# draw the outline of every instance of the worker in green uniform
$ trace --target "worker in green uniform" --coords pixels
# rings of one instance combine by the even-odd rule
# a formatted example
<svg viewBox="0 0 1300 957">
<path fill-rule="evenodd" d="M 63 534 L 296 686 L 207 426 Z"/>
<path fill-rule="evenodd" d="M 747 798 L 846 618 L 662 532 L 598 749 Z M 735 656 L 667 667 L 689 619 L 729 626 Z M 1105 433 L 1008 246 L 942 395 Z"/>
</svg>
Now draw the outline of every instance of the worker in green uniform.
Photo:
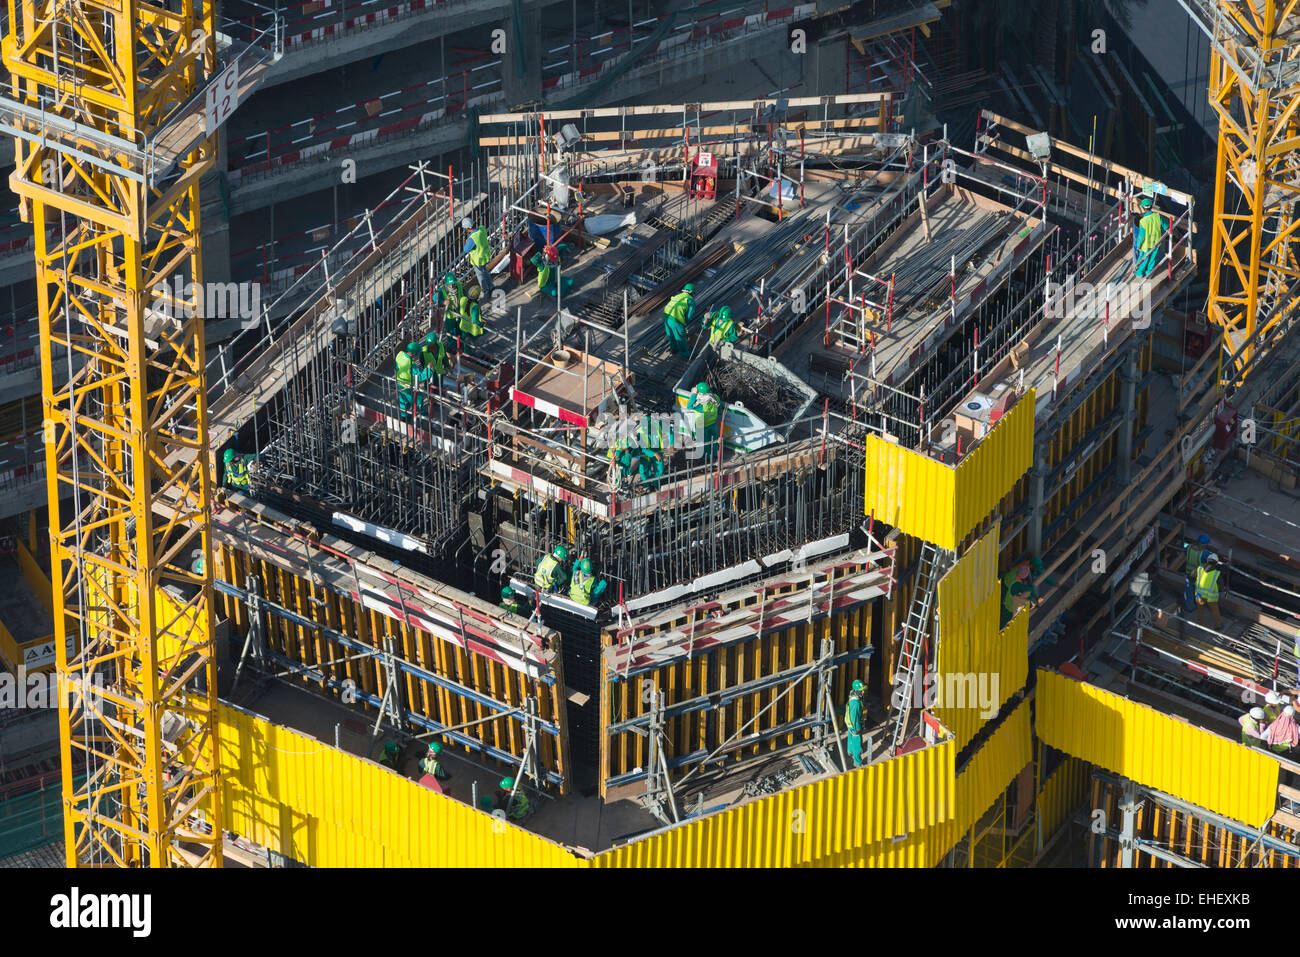
<svg viewBox="0 0 1300 957">
<path fill-rule="evenodd" d="M 1198 538 L 1196 543 L 1187 543 L 1185 547 L 1185 567 L 1184 602 L 1185 609 L 1190 612 L 1195 610 L 1195 591 L 1197 572 L 1205 556 L 1210 553 L 1209 547 L 1211 540 L 1209 534 L 1201 533 Z"/>
<path fill-rule="evenodd" d="M 1210 608 L 1216 629 L 1221 628 L 1221 619 L 1218 605 L 1220 596 L 1220 585 L 1221 571 L 1217 554 L 1211 553 L 1205 559 L 1197 574 L 1196 591 L 1197 613 L 1198 623 L 1202 622 L 1202 612 L 1207 606 Z"/>
<path fill-rule="evenodd" d="M 736 322 L 732 319 L 729 306 L 723 305 L 709 315 L 709 342 L 716 347 L 720 347 L 722 343 L 735 343 L 739 337 L 739 328 Z"/>
<path fill-rule="evenodd" d="M 717 453 L 719 429 L 718 423 L 719 413 L 719 403 L 706 382 L 700 382 L 696 386 L 686 407 L 688 412 L 695 412 L 697 416 L 697 435 L 703 444 L 704 458 L 709 460 Z"/>
<path fill-rule="evenodd" d="M 491 298 L 493 287 L 488 265 L 492 257 L 488 231 L 483 225 L 476 228 L 471 217 L 465 217 L 462 221 L 462 226 L 468 234 L 468 239 L 463 249 L 469 256 L 470 265 L 474 271 L 480 290 L 479 301 L 484 302 Z"/>
<path fill-rule="evenodd" d="M 432 376 L 439 377 L 443 375 L 446 363 L 446 350 L 440 337 L 435 332 L 431 331 L 424 338 L 421 356 L 424 368 Z"/>
<path fill-rule="evenodd" d="M 449 335 L 454 337 L 458 324 L 460 303 L 466 294 L 461 284 L 454 274 L 450 271 L 445 274 L 436 294 L 436 304 L 444 307 L 444 329 Z"/>
<path fill-rule="evenodd" d="M 642 448 L 637 450 L 636 465 L 638 475 L 642 483 L 652 490 L 657 488 L 664 471 L 664 464 L 663 459 L 659 453 L 650 449 Z"/>
<path fill-rule="evenodd" d="M 1045 567 L 1041 558 L 1037 556 L 1032 556 L 1029 562 L 1029 575 L 1027 580 L 1030 590 L 1031 599 L 1036 602 L 1040 601 L 1041 597 L 1037 587 L 1037 582 L 1041 578 L 1044 585 L 1056 586 L 1056 581 L 1044 573 Z"/>
<path fill-rule="evenodd" d="M 386 741 L 384 745 L 383 754 L 379 763 L 395 771 L 400 770 L 400 747 L 395 741 Z"/>
<path fill-rule="evenodd" d="M 512 799 L 511 794 L 515 784 L 513 777 L 506 777 L 501 780 L 497 793 L 496 807 L 506 812 L 511 819 L 520 820 L 528 816 L 531 811 L 530 802 L 525 792 L 521 789 L 515 792 Z"/>
<path fill-rule="evenodd" d="M 567 548 L 562 544 L 554 547 L 550 554 L 544 556 L 539 562 L 535 570 L 534 581 L 536 587 L 542 591 L 562 591 L 568 583 L 569 577 Z"/>
<path fill-rule="evenodd" d="M 570 585 L 569 592 L 570 599 L 581 604 L 591 606 L 601 596 L 607 587 L 607 583 L 592 574 L 592 564 L 589 558 L 583 557 L 576 564 Z"/>
<path fill-rule="evenodd" d="M 663 310 L 665 331 L 671 346 L 678 355 L 688 357 L 691 351 L 687 338 L 687 331 L 694 312 L 695 305 L 693 296 L 694 290 L 693 284 L 687 283 L 681 292 L 669 299 Z"/>
<path fill-rule="evenodd" d="M 1005 627 L 1018 612 L 1023 603 L 1032 600 L 1032 590 L 1029 583 L 1030 567 L 1029 563 L 1021 563 L 1002 577 L 1004 593 L 1002 606 L 1001 627 Z"/>
<path fill-rule="evenodd" d="M 233 449 L 226 449 L 223 455 L 225 486 L 246 493 L 251 493 L 251 478 L 248 468 L 249 461 L 255 461 L 255 456 L 242 456 Z"/>
<path fill-rule="evenodd" d="M 409 413 L 413 407 L 419 410 L 419 394 L 414 388 L 415 378 L 418 373 L 416 366 L 420 358 L 420 345 L 411 341 L 395 358 L 396 378 L 398 389 L 399 409 L 403 415 Z"/>
<path fill-rule="evenodd" d="M 500 607 L 506 611 L 513 614 L 522 614 L 522 605 L 518 596 L 511 586 L 507 585 L 501 589 L 501 598 Z"/>
<path fill-rule="evenodd" d="M 863 765 L 862 740 L 865 685 L 861 680 L 854 680 L 852 685 L 844 716 L 847 733 L 847 747 L 855 768 Z"/>
<path fill-rule="evenodd" d="M 443 780 L 448 776 L 447 772 L 440 762 L 440 755 L 443 747 L 437 742 L 430 742 L 427 753 L 420 761 L 420 769 L 425 774 L 433 775 L 437 780 Z"/>
<path fill-rule="evenodd" d="M 481 335 L 484 330 L 481 319 L 481 312 L 478 302 L 471 301 L 467 298 L 462 298 L 460 305 L 460 312 L 458 317 L 457 328 L 460 335 L 471 338 L 475 338 Z"/>
<path fill-rule="evenodd" d="M 1152 272 L 1159 258 L 1160 241 L 1165 227 L 1164 219 L 1161 213 L 1153 208 L 1154 204 L 1152 197 L 1144 196 L 1139 203 L 1143 212 L 1135 230 L 1135 243 L 1137 250 L 1137 262 L 1134 273 L 1138 277 L 1146 277 Z"/>
</svg>

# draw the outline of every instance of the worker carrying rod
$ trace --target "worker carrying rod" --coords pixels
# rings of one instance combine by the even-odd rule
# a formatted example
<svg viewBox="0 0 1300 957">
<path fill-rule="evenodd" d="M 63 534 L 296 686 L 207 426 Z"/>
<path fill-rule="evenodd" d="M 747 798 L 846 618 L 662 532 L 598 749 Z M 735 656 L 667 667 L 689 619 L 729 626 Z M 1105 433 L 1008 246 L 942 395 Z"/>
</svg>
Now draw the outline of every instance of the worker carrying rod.
<svg viewBox="0 0 1300 957">
<path fill-rule="evenodd" d="M 671 298 L 664 307 L 664 328 L 670 344 L 675 352 L 681 357 L 689 357 L 691 350 L 687 340 L 687 330 L 694 313 L 694 285 L 688 282 L 679 293 Z"/>
<path fill-rule="evenodd" d="M 476 228 L 471 217 L 465 217 L 462 221 L 462 226 L 469 236 L 462 251 L 469 254 L 469 260 L 480 289 L 479 302 L 485 302 L 491 299 L 493 288 L 488 265 L 492 258 L 488 231 L 483 225 Z"/>
</svg>

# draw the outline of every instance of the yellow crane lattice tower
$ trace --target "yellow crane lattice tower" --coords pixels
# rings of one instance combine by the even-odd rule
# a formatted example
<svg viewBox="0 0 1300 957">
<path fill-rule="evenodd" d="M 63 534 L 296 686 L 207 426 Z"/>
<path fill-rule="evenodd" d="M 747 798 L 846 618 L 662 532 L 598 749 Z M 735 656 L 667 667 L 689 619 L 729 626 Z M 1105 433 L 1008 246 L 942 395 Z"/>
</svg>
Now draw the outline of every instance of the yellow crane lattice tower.
<svg viewBox="0 0 1300 957">
<path fill-rule="evenodd" d="M 9 181 L 35 234 L 52 572 L 57 640 L 66 855 L 69 866 L 218 865 L 222 859 L 216 746 L 216 680 L 210 612 L 212 595 L 203 328 L 197 301 L 202 286 L 199 233 L 199 178 L 211 163 L 215 140 L 203 128 L 202 85 L 217 63 L 212 1 L 8 0 L 9 24 L 2 55 L 10 78 L 0 117 L 15 139 L 16 167 Z M 180 613 L 162 611 L 154 596 L 166 585 L 182 596 Z M 180 277 L 183 296 L 158 294 Z M 212 827 L 194 816 L 201 807 Z"/>
<path fill-rule="evenodd" d="M 1212 42 L 1209 99 L 1218 119 L 1214 217 L 1211 241 L 1209 319 L 1224 331 L 1220 379 L 1227 385 L 1237 385 L 1295 321 L 1300 292 L 1297 250 L 1300 246 L 1300 71 L 1300 0 L 1180 0 Z"/>
</svg>

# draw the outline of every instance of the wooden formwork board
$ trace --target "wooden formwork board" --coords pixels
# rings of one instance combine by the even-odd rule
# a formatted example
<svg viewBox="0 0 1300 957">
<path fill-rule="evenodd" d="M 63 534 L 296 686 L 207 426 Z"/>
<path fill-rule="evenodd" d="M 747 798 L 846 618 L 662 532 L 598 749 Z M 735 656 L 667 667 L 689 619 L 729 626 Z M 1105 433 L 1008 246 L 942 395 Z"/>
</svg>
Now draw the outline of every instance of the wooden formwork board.
<svg viewBox="0 0 1300 957">
<path fill-rule="evenodd" d="M 524 709 L 529 698 L 536 700 L 539 720 L 538 759 L 545 776 L 564 794 L 569 786 L 566 714 L 562 658 L 558 654 L 545 681 L 357 602 L 353 598 L 220 541 L 214 543 L 216 577 L 226 582 L 244 583 L 256 577 L 265 609 L 262 619 L 268 649 L 281 659 L 308 669 L 295 680 L 330 691 L 372 715 L 384 693 L 388 674 L 381 657 L 359 654 L 359 649 L 382 649 L 389 637 L 395 642 L 401 699 L 417 730 L 456 729 L 432 739 L 478 757 L 489 757 L 507 764 L 524 756 L 524 725 L 515 709 Z M 218 589 L 216 606 L 230 621 L 233 632 L 243 636 L 249 629 L 249 607 L 244 601 Z"/>
<path fill-rule="evenodd" d="M 845 690 L 853 680 L 867 681 L 872 647 L 872 604 L 866 603 L 834 615 L 744 641 L 695 652 L 692 656 L 626 677 L 601 674 L 600 780 L 602 797 L 613 787 L 643 782 L 648 756 L 648 740 L 631 729 L 634 722 L 644 725 L 654 694 L 665 694 L 664 727 L 670 773 L 676 780 L 698 766 L 698 760 L 726 743 L 717 757 L 734 761 L 778 750 L 812 738 L 817 709 L 815 664 L 824 639 L 832 640 L 837 663 L 831 673 L 838 707 L 842 705 Z M 743 736 L 727 741 L 746 724 Z M 775 706 L 748 723 L 775 701 Z"/>
</svg>

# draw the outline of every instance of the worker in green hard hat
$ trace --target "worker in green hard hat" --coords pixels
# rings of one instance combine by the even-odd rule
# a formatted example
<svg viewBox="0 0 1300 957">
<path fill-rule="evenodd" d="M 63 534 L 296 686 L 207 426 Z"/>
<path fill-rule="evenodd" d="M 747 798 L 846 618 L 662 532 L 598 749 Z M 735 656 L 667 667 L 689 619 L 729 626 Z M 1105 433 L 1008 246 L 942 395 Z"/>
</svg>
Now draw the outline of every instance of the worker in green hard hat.
<svg viewBox="0 0 1300 957">
<path fill-rule="evenodd" d="M 460 302 L 460 310 L 457 320 L 457 332 L 463 337 L 475 338 L 481 335 L 484 330 L 479 303 L 463 297 Z"/>
<path fill-rule="evenodd" d="M 458 308 L 461 298 L 465 296 L 464 289 L 454 273 L 448 271 L 444 276 L 440 285 L 437 290 L 435 302 L 439 305 L 454 309 Z"/>
<path fill-rule="evenodd" d="M 865 684 L 860 680 L 854 680 L 844 716 L 847 733 L 847 748 L 855 767 L 863 765 L 862 742 L 865 690 Z"/>
<path fill-rule="evenodd" d="M 583 557 L 576 564 L 569 590 L 570 599 L 584 605 L 593 605 L 606 589 L 607 583 L 592 574 L 592 564 L 589 558 Z"/>
<path fill-rule="evenodd" d="M 713 394 L 707 382 L 700 382 L 696 386 L 686 407 L 687 411 L 696 413 L 696 429 L 697 441 L 702 443 L 704 457 L 709 460 L 718 452 L 719 440 L 719 401 Z"/>
<path fill-rule="evenodd" d="M 227 448 L 223 454 L 224 478 L 225 486 L 246 493 L 251 493 L 251 478 L 248 468 L 249 461 L 255 461 L 255 456 L 242 456 L 233 449 Z"/>
<path fill-rule="evenodd" d="M 732 319 L 729 306 L 723 305 L 708 315 L 709 341 L 715 348 L 719 347 L 724 343 L 735 343 L 739 337 L 739 328 L 736 322 Z"/>
<path fill-rule="evenodd" d="M 497 793 L 496 808 L 504 810 L 511 819 L 522 820 L 531 812 L 530 802 L 525 792 L 521 789 L 515 792 L 512 799 L 511 793 L 515 788 L 515 782 L 513 777 L 506 777 L 501 780 Z"/>
<path fill-rule="evenodd" d="M 424 368 L 427 374 L 437 377 L 443 376 L 447 352 L 442 341 L 436 332 L 429 331 L 424 338 L 421 357 Z"/>
<path fill-rule="evenodd" d="M 550 554 L 546 555 L 539 561 L 535 571 L 534 583 L 540 591 L 562 591 L 569 581 L 568 554 L 567 548 L 562 544 L 554 547 Z"/>
<path fill-rule="evenodd" d="M 1152 272 L 1159 258 L 1160 243 L 1165 227 L 1164 217 L 1154 206 L 1154 199 L 1150 196 L 1143 196 L 1140 202 L 1141 214 L 1134 231 L 1135 247 L 1135 277 L 1146 277 Z"/>
<path fill-rule="evenodd" d="M 694 313 L 694 285 L 688 282 L 681 292 L 669 299 L 663 310 L 665 331 L 674 352 L 683 357 L 688 357 L 691 351 L 687 338 L 687 330 Z"/>
<path fill-rule="evenodd" d="M 447 778 L 447 772 L 441 764 L 439 759 L 442 749 L 441 743 L 436 742 L 430 742 L 427 753 L 420 761 L 420 769 L 425 774 L 432 775 L 439 780 Z"/>
<path fill-rule="evenodd" d="M 418 372 L 416 366 L 420 358 L 421 348 L 416 342 L 409 342 L 403 351 L 399 352 L 395 358 L 396 378 L 398 390 L 399 409 L 403 415 L 409 413 L 413 407 L 419 411 L 419 394 L 414 387 L 415 379 Z"/>
<path fill-rule="evenodd" d="M 523 607 L 518 596 L 512 587 L 508 585 L 501 589 L 501 598 L 500 607 L 506 611 L 513 614 L 522 614 Z"/>
<path fill-rule="evenodd" d="M 479 805 L 480 809 L 490 814 L 495 810 L 495 801 L 493 795 L 485 794 L 479 798 Z"/>
<path fill-rule="evenodd" d="M 401 747 L 395 742 L 390 740 L 385 742 L 382 756 L 379 763 L 396 771 L 400 770 L 400 757 Z"/>
</svg>

